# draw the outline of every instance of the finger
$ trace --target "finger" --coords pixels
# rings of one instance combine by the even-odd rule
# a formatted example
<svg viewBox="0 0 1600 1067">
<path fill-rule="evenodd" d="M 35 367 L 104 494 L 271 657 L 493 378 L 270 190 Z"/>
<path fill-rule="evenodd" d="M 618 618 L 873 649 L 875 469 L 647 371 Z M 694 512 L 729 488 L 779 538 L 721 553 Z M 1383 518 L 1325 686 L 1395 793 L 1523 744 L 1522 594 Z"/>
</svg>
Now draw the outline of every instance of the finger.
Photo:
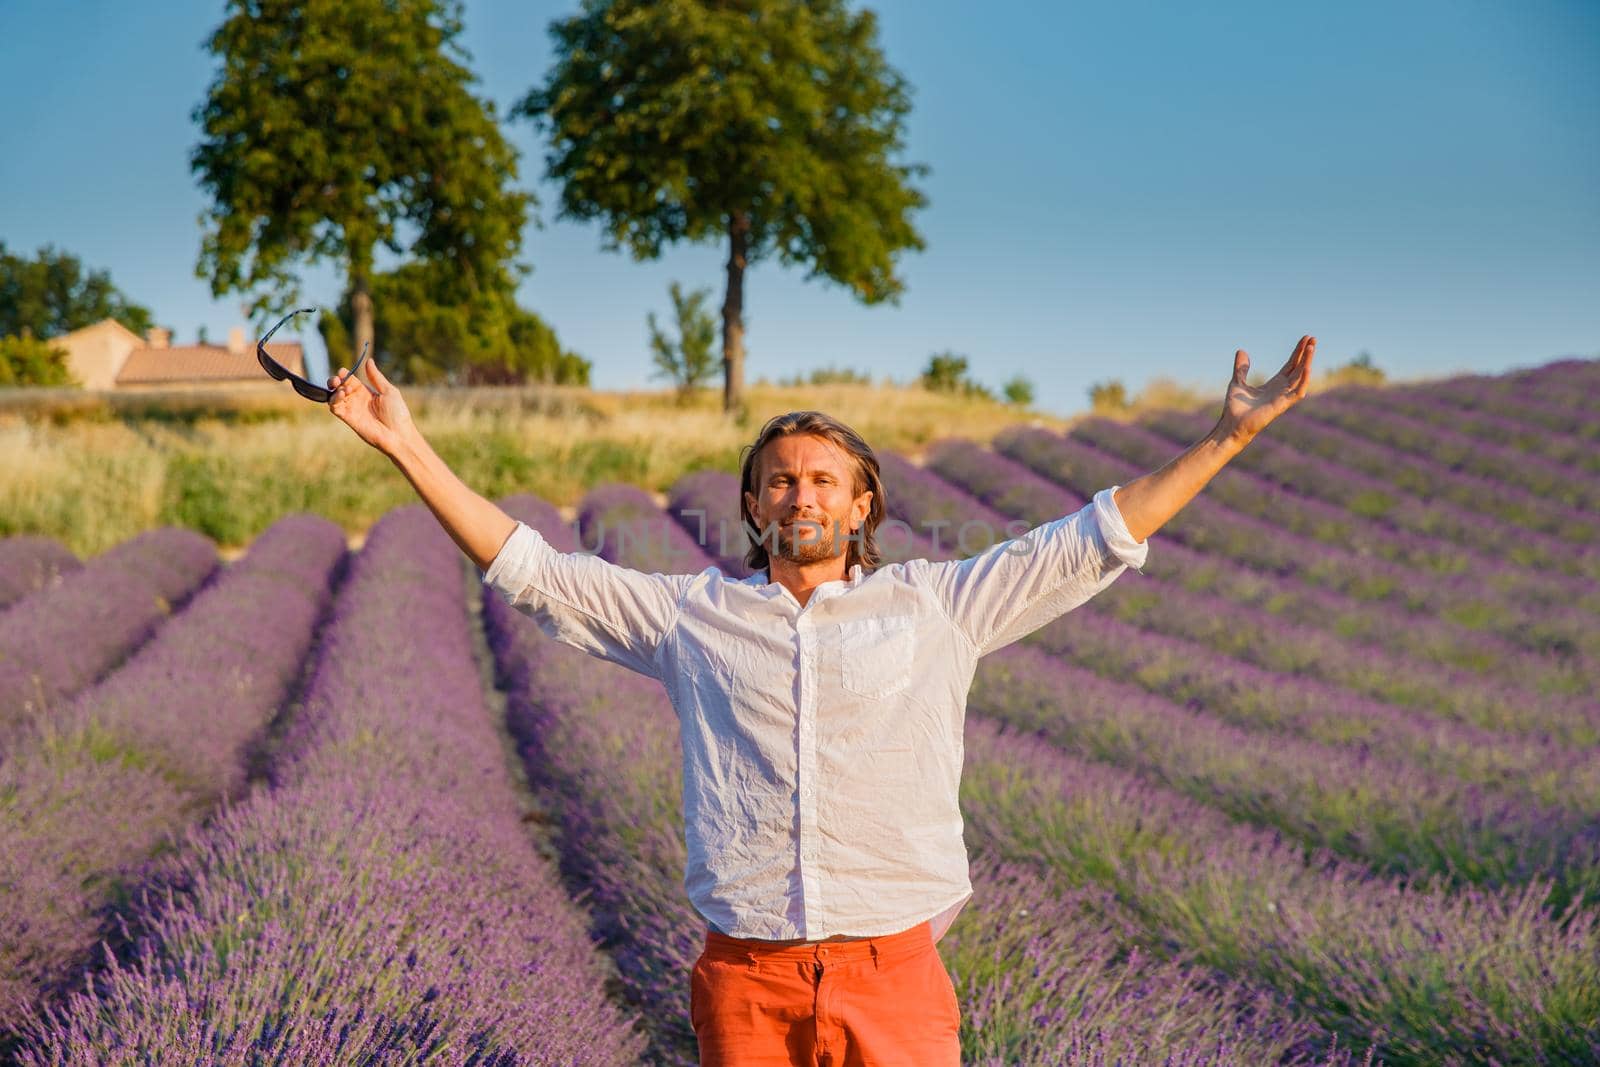
<svg viewBox="0 0 1600 1067">
<path fill-rule="evenodd" d="M 1301 361 L 1308 341 L 1308 335 L 1304 335 L 1299 341 L 1279 373 L 1286 379 L 1291 379 L 1296 372 Z"/>
<path fill-rule="evenodd" d="M 1250 365 L 1250 360 L 1245 350 L 1241 349 L 1236 350 L 1234 362 L 1234 382 L 1244 384 Z"/>
<path fill-rule="evenodd" d="M 390 384 L 377 365 L 376 357 L 370 357 L 366 363 L 374 393 L 381 395 L 389 390 Z"/>
<path fill-rule="evenodd" d="M 1303 397 L 1307 391 L 1310 379 L 1310 371 L 1317 341 L 1314 337 L 1310 336 L 1299 371 L 1299 378 L 1296 385 L 1297 396 Z"/>
<path fill-rule="evenodd" d="M 1285 369 L 1284 377 L 1292 389 L 1297 384 L 1304 373 L 1308 357 L 1314 345 L 1314 340 L 1308 335 L 1302 338 Z"/>
</svg>

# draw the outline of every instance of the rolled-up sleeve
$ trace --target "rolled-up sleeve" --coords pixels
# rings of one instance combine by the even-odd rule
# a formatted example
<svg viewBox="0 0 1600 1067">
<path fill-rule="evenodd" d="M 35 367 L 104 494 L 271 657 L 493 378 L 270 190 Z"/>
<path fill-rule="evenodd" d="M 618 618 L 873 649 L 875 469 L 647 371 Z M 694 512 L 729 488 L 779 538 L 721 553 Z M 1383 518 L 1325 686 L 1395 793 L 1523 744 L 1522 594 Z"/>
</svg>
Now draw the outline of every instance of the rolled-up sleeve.
<svg viewBox="0 0 1600 1067">
<path fill-rule="evenodd" d="M 483 575 L 483 584 L 493 589 L 512 607 L 531 618 L 552 638 L 650 677 L 658 677 L 656 663 L 661 642 L 675 625 L 684 593 L 695 576 L 640 572 L 585 553 L 563 553 L 552 546 L 537 530 L 519 521 Z"/>
<path fill-rule="evenodd" d="M 1114 581 L 1128 566 L 1139 570 L 1145 563 L 1150 544 L 1134 540 L 1113 498 L 1118 485 L 1099 491 L 1091 502 L 1075 513 L 1042 524 L 963 560 L 935 562 L 918 560 L 906 565 L 907 579 L 924 586 L 939 602 L 953 623 L 965 634 L 980 656 L 1004 647 L 1087 601 Z"/>
</svg>

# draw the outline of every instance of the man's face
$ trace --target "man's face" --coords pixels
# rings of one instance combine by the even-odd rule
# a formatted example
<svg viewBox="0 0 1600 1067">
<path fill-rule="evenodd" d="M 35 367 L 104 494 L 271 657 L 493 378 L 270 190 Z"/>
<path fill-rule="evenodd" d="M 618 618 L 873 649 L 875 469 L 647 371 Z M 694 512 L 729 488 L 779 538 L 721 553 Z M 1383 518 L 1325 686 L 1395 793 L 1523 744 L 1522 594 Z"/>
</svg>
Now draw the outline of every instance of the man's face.
<svg viewBox="0 0 1600 1067">
<path fill-rule="evenodd" d="M 796 563 L 811 563 L 844 555 L 850 545 L 846 537 L 860 527 L 870 512 L 871 492 L 867 489 L 858 496 L 853 493 L 854 465 L 851 456 L 826 439 L 809 434 L 790 434 L 770 440 L 756 462 L 756 493 L 745 493 L 745 502 L 770 556 Z M 769 526 L 776 531 L 776 537 L 768 535 Z"/>
</svg>

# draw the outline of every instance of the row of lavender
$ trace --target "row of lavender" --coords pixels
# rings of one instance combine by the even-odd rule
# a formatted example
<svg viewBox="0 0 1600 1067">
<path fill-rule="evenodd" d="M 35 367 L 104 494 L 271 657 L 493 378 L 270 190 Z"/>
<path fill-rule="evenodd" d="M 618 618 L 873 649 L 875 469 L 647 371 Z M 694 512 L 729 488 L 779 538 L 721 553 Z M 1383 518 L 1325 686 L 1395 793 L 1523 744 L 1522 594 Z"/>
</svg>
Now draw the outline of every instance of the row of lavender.
<svg viewBox="0 0 1600 1067">
<path fill-rule="evenodd" d="M 1573 652 L 1593 660 L 1600 652 L 1600 640 L 1591 623 L 1600 605 L 1600 585 L 1590 578 L 1532 571 L 1466 549 L 1454 543 L 1403 529 L 1273 482 L 1231 465 L 1209 483 L 1199 502 L 1230 517 L 1250 517 L 1324 548 L 1323 558 L 1359 580 L 1381 575 L 1387 580 L 1380 597 L 1404 602 L 1413 610 L 1437 611 L 1452 619 L 1486 629 L 1537 652 Z M 1146 429 L 1102 419 L 1090 419 L 1076 425 L 1064 440 L 1073 461 L 1092 462 L 1096 453 L 1150 471 L 1171 459 L 1180 446 Z M 1358 479 L 1333 463 L 1308 457 L 1301 465 L 1319 468 L 1302 479 L 1308 484 L 1333 485 Z M 1174 536 L 1183 535 L 1195 519 L 1186 509 L 1169 525 Z M 1010 436 L 996 445 L 1006 451 Z"/>
<path fill-rule="evenodd" d="M 1134 916 L 1100 887 L 1062 883 L 1040 864 L 980 846 L 972 871 L 978 896 L 940 947 L 957 977 L 963 1007 L 964 1062 L 1092 1065 L 1130 1056 L 1187 1065 L 1251 1062 L 1346 1062 L 1329 1033 L 1294 1017 L 1279 996 L 1242 986 L 1206 968 L 1139 949 Z M 684 898 L 682 822 L 678 792 L 681 752 L 671 701 L 656 682 L 559 645 L 495 595 L 488 595 L 485 616 L 513 723 L 532 777 L 556 802 L 565 870 L 589 899 L 599 935 L 617 960 L 629 999 L 653 1025 L 655 1062 L 693 1063 L 695 1050 L 687 1012 L 687 976 L 705 929 Z M 612 486 L 589 494 L 579 512 L 584 545 L 598 546 L 602 557 L 644 570 L 697 571 L 709 563 L 697 544 L 637 490 Z M 522 496 L 504 505 L 562 551 L 573 551 L 580 541 L 549 506 Z M 969 743 L 969 760 L 988 761 L 985 746 L 999 743 L 993 730 L 977 726 Z"/>
<path fill-rule="evenodd" d="M 1051 632 L 1058 648 L 1108 676 L 1131 679 L 1181 702 L 1195 701 L 1224 718 L 1334 740 L 1400 750 L 1483 783 L 1524 784 L 1547 801 L 1594 781 L 1592 762 L 1569 757 L 1595 738 L 1596 726 L 1579 698 L 1536 694 L 1506 680 L 1506 674 L 1525 674 L 1529 655 L 1457 625 L 1373 607 L 1287 580 L 1273 581 L 1229 561 L 1205 556 L 1163 537 L 1137 580 L 1113 584 L 1068 628 Z M 885 469 L 899 481 L 891 506 L 914 523 L 954 513 L 984 515 L 989 503 L 1033 525 L 1076 510 L 1084 499 L 1016 462 L 967 442 L 945 441 L 930 449 L 927 473 L 893 456 L 884 456 Z M 1472 650 L 1461 662 L 1478 670 L 1449 668 L 1450 657 L 1431 653 L 1456 647 Z"/>
<path fill-rule="evenodd" d="M 588 939 L 587 925 L 518 819 L 522 804 L 488 708 L 473 648 L 459 555 L 428 512 L 417 506 L 392 512 L 373 528 L 333 605 L 299 702 L 288 709 L 267 753 L 265 784 L 185 835 L 134 875 L 117 909 L 117 934 L 83 987 L 24 1024 L 16 1061 L 23 1064 L 428 1062 L 446 1064 L 631 1063 L 642 1049 L 636 1029 L 604 995 L 608 970 Z M 237 780 L 239 749 L 203 737 L 211 712 L 181 707 L 163 715 L 147 694 L 128 705 L 130 716 L 152 717 L 128 746 L 174 753 L 179 782 L 203 767 Z M 254 648 L 251 661 L 300 662 L 288 645 L 305 626 L 212 616 L 212 628 Z M 274 585 L 318 587 L 316 576 L 283 566 Z M 197 651 L 203 638 L 173 629 L 174 646 Z M 238 673 L 225 665 L 211 677 L 228 695 Z"/>
<path fill-rule="evenodd" d="M 1465 411 L 1482 411 L 1512 419 L 1524 429 L 1513 429 L 1517 445 L 1540 449 L 1545 434 L 1555 434 L 1560 442 L 1560 453 L 1567 459 L 1574 458 L 1569 441 L 1592 442 L 1600 439 L 1600 426 L 1594 418 L 1600 413 L 1600 403 L 1594 403 L 1595 392 L 1600 389 L 1600 360 L 1573 363 L 1562 360 L 1530 372 L 1490 377 L 1469 375 L 1428 383 L 1427 392 Z M 1581 465 L 1594 469 L 1592 459 Z M 1412 390 L 1398 389 L 1401 395 Z"/>
<path fill-rule="evenodd" d="M 1600 488 L 1600 456 L 1593 444 L 1600 435 L 1600 412 L 1584 403 L 1583 375 L 1595 376 L 1594 365 L 1553 365 L 1533 374 L 1491 379 L 1460 379 L 1404 389 L 1346 389 L 1314 398 L 1271 434 L 1274 440 L 1390 483 L 1402 480 L 1408 491 L 1431 501 L 1444 497 L 1460 508 L 1434 507 L 1425 512 L 1363 492 L 1354 499 L 1401 524 L 1416 522 L 1427 533 L 1433 523 L 1463 543 L 1499 524 L 1499 546 L 1485 537 L 1482 547 L 1516 562 L 1595 576 Z M 1317 467 L 1302 465 L 1293 481 L 1297 491 L 1349 497 L 1358 488 L 1343 475 L 1316 479 Z M 1200 425 L 1197 417 L 1169 414 L 1154 419 L 1156 428 L 1178 440 Z M 1278 478 L 1295 471 L 1284 467 L 1280 449 L 1268 449 L 1264 455 L 1240 457 Z M 1548 403 L 1520 390 L 1543 379 L 1556 383 L 1560 403 Z"/>
<path fill-rule="evenodd" d="M 1544 397 L 1535 392 L 1509 393 L 1497 384 L 1454 381 L 1407 389 L 1347 390 L 1340 395 L 1361 408 L 1376 408 L 1396 414 L 1398 424 L 1421 423 L 1449 431 L 1441 436 L 1448 458 L 1460 457 L 1467 464 L 1521 471 L 1535 489 L 1575 502 L 1594 502 L 1594 487 L 1570 486 L 1572 472 L 1586 474 L 1591 480 L 1600 474 L 1600 458 L 1593 448 L 1597 435 L 1594 406 L 1583 404 L 1585 386 L 1571 387 Z M 1467 448 L 1458 434 L 1473 440 Z"/>
<path fill-rule="evenodd" d="M 1430 575 L 1383 558 L 1378 549 L 1387 541 L 1381 530 L 1364 530 L 1369 543 L 1332 543 L 1276 525 L 1277 507 L 1292 511 L 1296 498 L 1277 489 L 1261 489 L 1260 515 L 1245 515 L 1212 496 L 1210 486 L 1161 529 L 1162 543 L 1179 543 L 1204 555 L 1296 583 L 1331 590 L 1380 609 L 1399 611 L 1403 617 L 1429 616 L 1477 630 L 1529 654 L 1519 658 L 1544 692 L 1581 690 L 1573 679 L 1589 673 L 1585 668 L 1576 672 L 1563 652 L 1595 644 L 1592 612 L 1579 605 L 1583 589 L 1569 592 L 1566 606 L 1537 607 L 1494 587 L 1494 571 L 1453 576 Z M 1153 468 L 1073 438 L 1024 427 L 998 436 L 994 448 L 1043 476 L 1085 495 L 1104 485 L 1128 483 Z M 1177 451 L 1169 442 L 1159 450 L 1164 462 Z"/>
<path fill-rule="evenodd" d="M 243 789 L 249 749 L 292 692 L 345 548 L 342 533 L 334 524 L 309 515 L 283 519 L 260 536 L 243 559 L 227 568 L 118 670 L 57 708 L 11 750 L 0 768 L 0 1017 L 0 1031 L 7 1031 L 83 970 L 102 935 L 102 915 L 132 872 L 167 840 Z"/>
<path fill-rule="evenodd" d="M 52 538 L 35 535 L 18 535 L 0 538 L 0 612 L 33 592 L 57 584 L 68 574 L 80 568 L 82 564 L 72 552 Z"/>
<path fill-rule="evenodd" d="M 217 571 L 216 547 L 204 536 L 181 528 L 167 527 L 143 533 L 78 566 L 66 562 L 65 550 L 45 539 L 28 538 L 0 553 L 5 588 L 28 591 L 0 613 L 0 754 L 25 735 L 58 704 L 111 670 L 143 642 Z"/>
<path fill-rule="evenodd" d="M 1123 619 L 1170 636 L 1191 639 L 1269 670 L 1304 674 L 1382 700 L 1496 728 L 1527 731 L 1543 725 L 1592 740 L 1594 728 L 1566 684 L 1572 671 L 1499 639 L 1444 620 L 1414 615 L 1394 606 L 1376 605 L 1314 585 L 1256 571 L 1234 560 L 1206 554 L 1167 536 L 1165 528 L 1144 572 L 1149 583 L 1118 583 L 1096 605 L 1113 610 Z M 984 516 L 985 525 L 1018 519 L 1031 526 L 1078 509 L 1091 491 L 1085 477 L 1071 490 L 1015 461 L 963 441 L 944 441 L 930 449 L 927 467 L 939 475 L 930 486 L 909 463 L 885 457 L 909 490 L 890 502 L 917 521 L 933 522 L 953 513 Z M 1017 453 L 1048 467 L 1068 450 L 1059 436 L 1024 434 L 1012 439 Z M 1510 681 L 1505 668 L 1512 664 L 1519 679 L 1544 679 L 1544 685 Z M 1530 717 L 1530 705 L 1542 712 Z"/>
<path fill-rule="evenodd" d="M 1499 889 L 1451 888 L 1443 878 L 1392 878 L 1284 838 L 1290 823 L 1317 828 L 1316 785 L 1357 764 L 1308 745 L 1278 762 L 1282 784 L 1251 785 L 1253 767 L 1283 745 L 1238 731 L 1209 733 L 1204 718 L 1118 688 L 1043 654 L 1044 641 L 1005 648 L 985 659 L 973 690 L 963 793 L 970 848 L 985 861 L 1046 861 L 1052 886 L 1113 893 L 1121 941 L 1215 969 L 1310 1010 L 1318 1022 L 1356 1044 L 1377 1040 L 1390 1063 L 1434 1063 L 1486 1056 L 1526 1063 L 1590 1062 L 1600 1039 L 1595 930 L 1589 912 L 1551 909 L 1552 883 L 1538 871 L 1518 870 L 1530 882 Z M 671 505 L 695 532 L 701 515 L 724 520 L 734 499 L 728 477 L 700 474 L 674 488 Z M 1140 774 L 1082 759 L 1105 757 L 1108 744 L 1136 756 L 1148 740 L 1176 758 L 1191 759 L 1182 740 L 1198 741 L 1210 752 L 1151 785 L 1151 763 L 1128 760 Z M 1278 832 L 1242 827 L 1227 815 L 1248 817 L 1251 794 L 1270 807 L 1281 799 Z M 1476 856 L 1472 819 L 1454 821 L 1463 856 Z M 1226 814 L 1199 800 L 1232 789 L 1242 802 Z M 1147 716 L 1134 743 L 1118 735 L 1123 715 Z M 1414 784 L 1383 797 L 1390 807 L 1416 803 Z M 1343 828 L 1375 837 L 1394 830 L 1395 818 L 1372 833 L 1346 815 Z M 1411 842 L 1428 839 L 1427 818 L 1412 814 Z M 996 735 L 984 724 L 991 719 L 1025 731 L 1028 736 Z M 1395 768 L 1379 765 L 1362 783 L 1375 787 Z M 1231 776 L 1218 775 L 1206 758 L 1234 761 Z M 1497 849 L 1499 862 L 1518 864 L 1519 846 Z M 1308 835 L 1311 845 L 1337 843 L 1325 827 Z M 1563 850 L 1546 845 L 1541 856 L 1559 869 Z M 913 544 L 898 555 L 935 555 L 926 544 Z M 1184 801 L 1170 790 L 1188 785 L 1197 798 Z M 1453 818 L 1447 804 L 1434 806 L 1433 817 Z M 1229 756 L 1228 745 L 1243 741 L 1249 749 Z M 965 915 L 950 936 L 956 940 L 967 928 Z M 1066 631 L 1069 615 L 1044 640 Z M 1517 816 L 1520 830 L 1543 832 Z M 1375 817 L 1385 806 L 1362 800 Z M 1093 706 L 1078 714 L 1079 693 Z M 1139 935 L 1128 941 L 1130 918 Z"/>
</svg>

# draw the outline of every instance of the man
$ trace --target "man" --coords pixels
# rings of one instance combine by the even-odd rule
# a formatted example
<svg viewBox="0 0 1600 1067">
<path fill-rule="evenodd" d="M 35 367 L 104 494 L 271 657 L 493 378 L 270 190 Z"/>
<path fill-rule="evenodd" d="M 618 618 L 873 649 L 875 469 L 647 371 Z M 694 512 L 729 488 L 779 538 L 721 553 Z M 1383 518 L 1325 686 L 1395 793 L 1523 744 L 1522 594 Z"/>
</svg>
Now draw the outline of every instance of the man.
<svg viewBox="0 0 1600 1067">
<path fill-rule="evenodd" d="M 1277 375 L 1259 388 L 1247 385 L 1248 356 L 1238 351 L 1222 414 L 1212 432 L 1157 471 L 1097 493 L 1089 506 L 962 560 L 881 565 L 873 533 L 885 512 L 877 459 L 855 432 L 819 412 L 795 412 L 770 420 L 743 457 L 741 480 L 745 519 L 760 535 L 746 560 L 758 570 L 740 582 L 711 567 L 695 575 L 644 574 L 583 553 L 563 553 L 459 481 L 415 430 L 400 394 L 373 363 L 369 388 L 342 369 L 330 382 L 330 410 L 397 465 L 491 586 L 552 636 L 663 682 L 679 717 L 683 746 L 688 896 L 708 924 L 705 947 L 691 974 L 691 1014 L 704 1064 L 958 1064 L 960 1007 L 935 945 L 971 894 L 958 802 L 965 703 L 977 660 L 1081 604 L 1147 556 L 1147 540 L 1258 433 L 1306 394 L 1316 339 L 1306 335 Z"/>
</svg>

